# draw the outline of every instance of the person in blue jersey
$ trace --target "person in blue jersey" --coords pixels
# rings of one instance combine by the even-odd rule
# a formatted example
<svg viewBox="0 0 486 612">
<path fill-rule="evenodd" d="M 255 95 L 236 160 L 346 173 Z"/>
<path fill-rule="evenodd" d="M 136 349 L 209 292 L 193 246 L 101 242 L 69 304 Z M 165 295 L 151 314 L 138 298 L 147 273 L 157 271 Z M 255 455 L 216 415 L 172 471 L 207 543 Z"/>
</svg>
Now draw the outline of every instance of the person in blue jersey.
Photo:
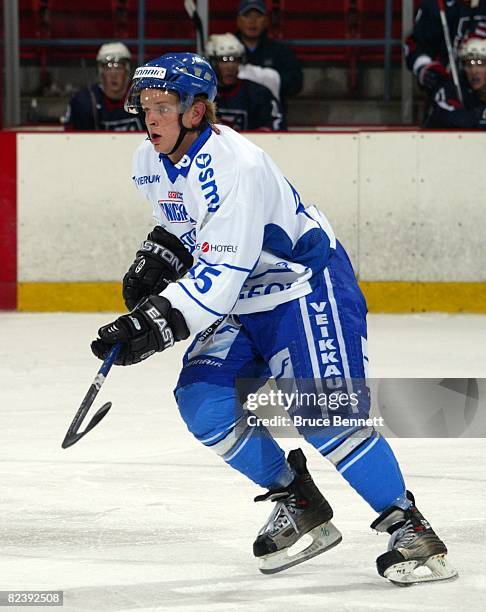
<svg viewBox="0 0 486 612">
<path fill-rule="evenodd" d="M 450 79 L 437 89 L 433 97 L 424 122 L 424 127 L 439 129 L 486 129 L 486 28 L 482 29 L 478 28 L 461 43 L 458 54 L 461 62 L 460 78 L 462 94 L 462 102 L 458 97 L 456 88 Z"/>
<path fill-rule="evenodd" d="M 70 100 L 66 115 L 63 120 L 68 130 L 79 131 L 96 131 L 100 130 L 115 131 L 140 131 L 144 129 L 143 123 L 139 117 L 126 112 L 124 108 L 124 102 L 131 71 L 130 66 L 131 54 L 128 48 L 120 41 L 102 44 L 97 54 L 97 62 L 99 82 L 81 90 L 74 94 Z"/>
<path fill-rule="evenodd" d="M 287 457 L 262 422 L 256 422 L 248 404 L 255 388 L 271 377 L 278 389 L 317 390 L 320 396 L 330 390 L 354 393 L 354 401 L 336 411 L 341 414 L 367 415 L 370 401 L 366 384 L 366 304 L 345 251 L 336 238 L 326 218 L 313 206 L 304 207 L 298 193 L 264 151 L 227 126 L 215 124 L 216 74 L 209 63 L 193 53 L 170 53 L 137 68 L 125 102 L 127 111 L 144 115 L 148 137 L 134 153 L 133 181 L 150 202 L 157 225 L 145 240 L 123 280 L 123 295 L 130 312 L 100 328 L 91 350 L 103 360 L 116 342 L 123 343 L 115 363 L 126 366 L 137 363 L 192 336 L 174 393 L 181 415 L 191 433 L 225 462 L 266 490 L 254 500 L 275 502 L 273 511 L 254 542 L 253 551 L 264 574 L 278 572 L 334 547 L 342 537 L 332 522 L 333 510 L 311 478 L 302 449 L 292 450 Z M 319 424 L 297 426 L 302 437 L 329 460 L 378 515 L 371 527 L 391 535 L 388 551 L 377 558 L 378 573 L 399 583 L 452 578 L 456 573 L 447 560 L 445 546 L 416 507 L 390 446 L 371 425 L 343 427 L 324 424 L 325 407 L 312 400 L 303 410 Z M 427 566 L 429 573 L 413 573 L 416 566 Z M 302 547 L 304 534 L 311 543 Z M 292 555 L 296 543 L 302 550 Z"/>
<path fill-rule="evenodd" d="M 213 67 L 218 79 L 218 88 L 216 101 L 218 122 L 229 126 L 238 131 L 262 129 L 271 130 L 285 130 L 282 107 L 279 101 L 266 86 L 248 79 L 239 77 L 239 70 L 244 66 L 245 48 L 235 35 L 229 33 L 224 34 L 214 34 L 208 39 L 205 49 L 206 56 Z"/>
</svg>

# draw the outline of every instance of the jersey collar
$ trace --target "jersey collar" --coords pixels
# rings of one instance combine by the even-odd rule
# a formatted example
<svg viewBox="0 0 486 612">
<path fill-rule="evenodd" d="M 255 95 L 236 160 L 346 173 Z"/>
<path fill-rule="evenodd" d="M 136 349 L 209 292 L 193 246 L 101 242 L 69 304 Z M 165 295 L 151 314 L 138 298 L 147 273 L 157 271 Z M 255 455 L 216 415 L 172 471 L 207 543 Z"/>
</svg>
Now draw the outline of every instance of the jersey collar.
<svg viewBox="0 0 486 612">
<path fill-rule="evenodd" d="M 193 143 L 186 153 L 177 164 L 173 164 L 167 155 L 160 153 L 159 155 L 159 159 L 163 164 L 169 179 L 173 184 L 179 176 L 187 177 L 190 168 L 193 160 L 196 155 L 210 137 L 212 132 L 211 126 L 208 126 L 198 137 Z"/>
</svg>

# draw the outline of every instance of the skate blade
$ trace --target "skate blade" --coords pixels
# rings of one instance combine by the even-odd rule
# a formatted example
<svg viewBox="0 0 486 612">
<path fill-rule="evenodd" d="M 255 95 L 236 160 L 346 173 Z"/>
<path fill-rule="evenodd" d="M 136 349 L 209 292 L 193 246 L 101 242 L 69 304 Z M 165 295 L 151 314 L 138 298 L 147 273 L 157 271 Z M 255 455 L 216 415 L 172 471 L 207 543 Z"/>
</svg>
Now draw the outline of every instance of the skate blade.
<svg viewBox="0 0 486 612">
<path fill-rule="evenodd" d="M 314 528 L 302 536 L 295 544 L 290 547 L 274 553 L 261 557 L 259 561 L 259 571 L 265 574 L 271 574 L 279 572 L 301 563 L 326 551 L 340 543 L 342 539 L 342 535 L 336 527 L 330 522 L 326 522 Z M 310 543 L 302 550 L 302 545 L 310 539 Z"/>
<path fill-rule="evenodd" d="M 390 581 L 400 586 L 409 586 L 413 584 L 443 580 L 450 580 L 458 577 L 458 573 L 449 562 L 445 554 L 439 554 L 431 557 L 424 563 L 414 560 L 396 564 L 385 570 L 384 575 Z"/>
</svg>

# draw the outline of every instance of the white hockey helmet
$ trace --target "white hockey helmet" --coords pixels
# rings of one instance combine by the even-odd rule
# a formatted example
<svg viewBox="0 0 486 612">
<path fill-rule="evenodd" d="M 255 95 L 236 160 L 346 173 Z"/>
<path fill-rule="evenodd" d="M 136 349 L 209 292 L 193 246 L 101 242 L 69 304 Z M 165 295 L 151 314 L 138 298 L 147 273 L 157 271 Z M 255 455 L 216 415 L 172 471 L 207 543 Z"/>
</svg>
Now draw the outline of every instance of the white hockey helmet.
<svg viewBox="0 0 486 612">
<path fill-rule="evenodd" d="M 131 60 L 131 54 L 128 48 L 122 42 L 110 42 L 102 45 L 99 50 L 96 59 L 99 66 L 110 64 L 118 64 L 123 62 L 129 65 Z"/>
<path fill-rule="evenodd" d="M 206 44 L 205 49 L 206 58 L 207 56 L 212 62 L 226 57 L 226 61 L 233 61 L 236 59 L 242 59 L 245 54 L 245 47 L 235 35 L 231 33 L 227 33 L 223 34 L 214 34 L 210 36 Z"/>
<path fill-rule="evenodd" d="M 462 61 L 475 60 L 480 59 L 486 62 L 486 37 L 480 36 L 474 33 L 463 40 L 459 48 L 459 57 Z"/>
</svg>

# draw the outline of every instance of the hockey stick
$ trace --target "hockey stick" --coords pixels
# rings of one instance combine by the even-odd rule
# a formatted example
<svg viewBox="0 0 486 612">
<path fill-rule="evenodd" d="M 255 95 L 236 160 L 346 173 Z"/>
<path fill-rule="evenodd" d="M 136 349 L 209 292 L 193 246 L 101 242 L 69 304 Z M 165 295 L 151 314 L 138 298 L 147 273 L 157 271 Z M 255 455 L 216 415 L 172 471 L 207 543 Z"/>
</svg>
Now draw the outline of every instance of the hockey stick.
<svg viewBox="0 0 486 612">
<path fill-rule="evenodd" d="M 96 376 L 88 390 L 68 430 L 62 443 L 62 448 L 67 448 L 73 445 L 83 437 L 101 421 L 105 417 L 112 405 L 112 402 L 107 402 L 99 408 L 83 431 L 79 432 L 80 427 L 95 399 L 121 349 L 122 343 L 118 342 L 113 346 L 103 362 Z"/>
<path fill-rule="evenodd" d="M 458 96 L 459 100 L 463 105 L 463 97 L 456 64 L 451 43 L 450 34 L 445 12 L 445 5 L 444 0 L 437 0 L 443 32 L 448 54 L 452 77 Z"/>
<path fill-rule="evenodd" d="M 184 6 L 188 15 L 192 19 L 194 26 L 196 30 L 197 42 L 197 52 L 200 56 L 204 54 L 205 41 L 204 38 L 203 25 L 200 17 L 197 11 L 196 6 L 193 0 L 184 0 Z"/>
</svg>

